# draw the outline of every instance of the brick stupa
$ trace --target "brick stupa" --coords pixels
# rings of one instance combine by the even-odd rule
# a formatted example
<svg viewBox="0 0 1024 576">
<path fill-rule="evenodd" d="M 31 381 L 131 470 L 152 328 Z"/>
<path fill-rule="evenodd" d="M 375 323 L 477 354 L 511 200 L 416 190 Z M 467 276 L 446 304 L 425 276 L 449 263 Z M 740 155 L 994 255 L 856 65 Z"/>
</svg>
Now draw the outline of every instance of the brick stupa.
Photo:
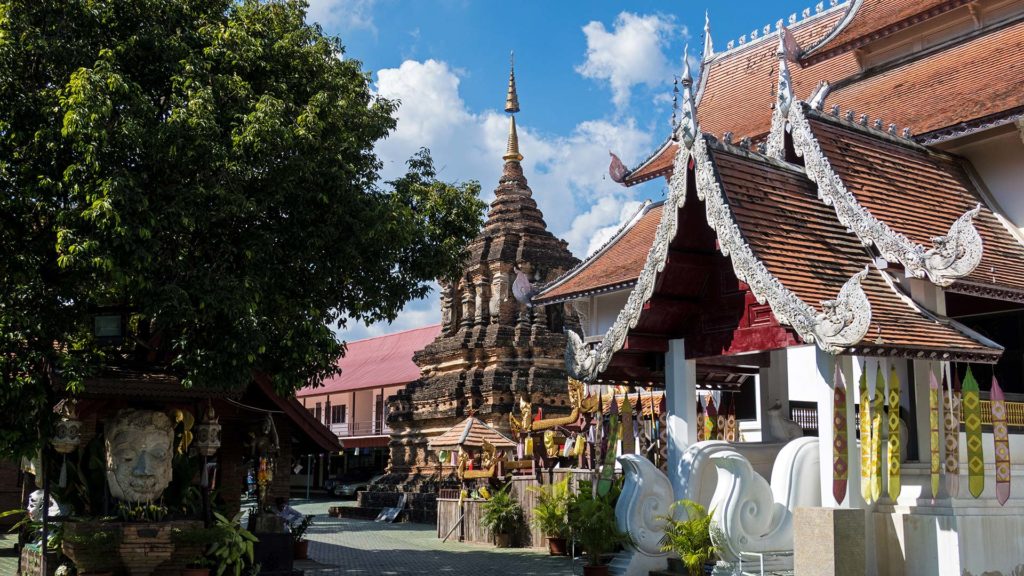
<svg viewBox="0 0 1024 576">
<path fill-rule="evenodd" d="M 564 359 L 566 338 L 563 332 L 564 312 L 562 306 L 528 307 L 529 291 L 560 276 L 578 262 L 568 249 L 567 243 L 549 232 L 522 170 L 514 113 L 519 111 L 513 68 L 510 74 L 505 110 L 509 113 L 510 128 L 503 172 L 482 231 L 466 248 L 465 267 L 457 282 L 442 283 L 442 334 L 413 357 L 423 376 L 388 400 L 388 423 L 391 428 L 389 476 L 375 490 L 413 492 L 413 517 L 430 518 L 434 498 L 438 481 L 449 477 L 452 470 L 447 464 L 438 466 L 437 455 L 428 450 L 428 439 L 447 430 L 471 413 L 500 431 L 509 431 L 508 415 L 525 394 L 546 416 L 569 413 Z M 392 498 L 377 498 L 364 504 L 381 506 Z M 362 496 L 364 500 L 373 499 L 372 492 Z"/>
</svg>

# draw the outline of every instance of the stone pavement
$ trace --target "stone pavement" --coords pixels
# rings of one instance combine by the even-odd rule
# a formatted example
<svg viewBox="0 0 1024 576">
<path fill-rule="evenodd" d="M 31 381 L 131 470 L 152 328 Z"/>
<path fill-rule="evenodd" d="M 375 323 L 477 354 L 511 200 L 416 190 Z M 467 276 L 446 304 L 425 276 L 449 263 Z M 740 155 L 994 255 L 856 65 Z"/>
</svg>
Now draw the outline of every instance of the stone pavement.
<svg viewBox="0 0 1024 576">
<path fill-rule="evenodd" d="M 566 557 L 550 557 L 546 551 L 531 549 L 499 549 L 488 546 L 451 542 L 442 543 L 436 536 L 436 529 L 430 525 L 406 523 L 384 524 L 361 520 L 333 518 L 326 514 L 327 508 L 337 502 L 305 502 L 293 500 L 293 507 L 305 514 L 316 514 L 315 522 L 308 531 L 310 564 L 296 565 L 311 576 L 344 575 L 391 575 L 442 574 L 478 576 L 525 575 L 569 575 L 574 573 L 572 560 Z M 580 561 L 575 562 L 575 574 L 583 573 Z"/>
<path fill-rule="evenodd" d="M 13 549 L 17 539 L 16 535 L 0 532 L 0 576 L 12 576 L 16 573 L 18 560 L 14 553 Z M 0 531 L 7 530 L 4 526 Z"/>
</svg>

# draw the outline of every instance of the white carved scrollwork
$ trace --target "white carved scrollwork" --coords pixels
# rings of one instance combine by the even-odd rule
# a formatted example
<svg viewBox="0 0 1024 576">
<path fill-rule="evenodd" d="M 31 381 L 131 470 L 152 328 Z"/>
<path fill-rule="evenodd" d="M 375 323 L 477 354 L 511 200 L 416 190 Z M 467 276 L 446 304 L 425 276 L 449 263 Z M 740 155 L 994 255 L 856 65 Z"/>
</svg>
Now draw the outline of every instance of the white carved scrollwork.
<svg viewBox="0 0 1024 576">
<path fill-rule="evenodd" d="M 821 506 L 820 454 L 817 438 L 806 437 L 791 441 L 780 452 L 773 467 L 770 483 L 753 469 L 749 460 L 738 452 L 724 451 L 714 455 L 712 459 L 718 469 L 718 485 L 710 505 L 716 530 L 712 530 L 712 537 L 726 562 L 737 562 L 741 552 L 785 552 L 793 550 L 793 514 L 796 507 Z"/>
<path fill-rule="evenodd" d="M 845 283 L 835 300 L 822 302 L 823 312 L 819 313 L 782 284 L 753 253 L 733 219 L 732 214 L 718 181 L 704 138 L 697 138 L 692 152 L 695 164 L 697 195 L 704 202 L 709 226 L 716 232 L 721 252 L 730 257 L 736 277 L 746 283 L 760 304 L 767 302 L 778 320 L 793 327 L 806 342 L 814 342 L 823 350 L 834 353 L 859 342 L 867 332 L 871 317 L 871 306 L 860 284 L 867 271 L 858 272 Z M 685 165 L 676 164 L 676 170 L 685 170 Z"/>
<path fill-rule="evenodd" d="M 668 556 L 661 549 L 665 522 L 658 517 L 671 515 L 671 506 L 675 500 L 672 487 L 668 477 L 642 456 L 633 454 L 620 456 L 618 460 L 622 466 L 625 479 L 622 492 L 616 504 L 617 525 L 620 531 L 630 534 L 631 538 L 630 546 L 640 552 L 649 556 Z"/>
<path fill-rule="evenodd" d="M 935 247 L 928 249 L 894 230 L 871 214 L 846 187 L 829 162 L 812 132 L 804 111 L 805 104 L 798 102 L 790 108 L 789 119 L 794 147 L 798 155 L 804 157 L 806 174 L 817 185 L 819 198 L 833 207 L 840 222 L 855 233 L 864 245 L 874 245 L 885 260 L 902 265 L 910 275 L 919 278 L 928 277 L 930 281 L 939 286 L 949 286 L 957 279 L 968 275 L 979 265 L 983 251 L 983 241 L 971 220 L 980 212 L 980 204 L 962 215 L 954 222 L 946 236 L 932 238 Z"/>
<path fill-rule="evenodd" d="M 654 239 L 643 268 L 623 308 L 612 325 L 605 334 L 599 345 L 591 350 L 578 335 L 569 330 L 566 351 L 566 369 L 573 378 L 592 383 L 607 367 L 614 353 L 621 348 L 630 329 L 636 326 L 644 305 L 652 295 L 658 273 L 664 269 L 669 245 L 674 238 L 678 229 L 677 212 L 684 204 L 686 196 L 686 165 L 690 153 L 681 145 L 674 161 L 675 170 L 670 180 L 668 194 Z"/>
</svg>

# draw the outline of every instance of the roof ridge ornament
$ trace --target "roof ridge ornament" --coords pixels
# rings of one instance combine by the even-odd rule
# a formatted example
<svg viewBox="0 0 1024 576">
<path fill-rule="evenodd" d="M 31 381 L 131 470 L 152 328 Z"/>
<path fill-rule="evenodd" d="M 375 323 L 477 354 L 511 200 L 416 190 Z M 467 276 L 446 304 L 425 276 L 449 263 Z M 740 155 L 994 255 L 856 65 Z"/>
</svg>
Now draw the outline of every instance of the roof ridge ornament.
<svg viewBox="0 0 1024 576">
<path fill-rule="evenodd" d="M 676 140 L 684 145 L 687 149 L 692 146 L 697 136 L 696 111 L 692 91 L 693 79 L 690 70 L 688 51 L 688 44 L 684 49 L 684 69 L 680 82 L 682 86 L 682 99 L 679 123 L 675 131 Z"/>
<path fill-rule="evenodd" d="M 673 85 L 672 108 L 671 124 L 672 136 L 673 140 L 675 138 L 675 134 L 678 124 L 678 120 L 677 116 L 679 109 L 679 80 L 678 76 L 673 75 Z"/>
<path fill-rule="evenodd" d="M 932 238 L 933 248 L 926 248 L 893 229 L 870 213 L 845 186 L 840 177 L 832 167 L 812 132 L 801 102 L 791 108 L 789 118 L 794 147 L 798 155 L 804 158 L 805 172 L 817 186 L 819 198 L 827 205 L 832 205 L 840 222 L 856 234 L 864 245 L 874 245 L 887 262 L 901 264 L 909 275 L 918 278 L 926 277 L 937 286 L 948 286 L 957 280 L 970 274 L 980 263 L 983 251 L 983 241 L 972 220 L 980 211 L 980 204 L 962 214 L 951 226 L 946 235 Z"/>
<path fill-rule="evenodd" d="M 706 9 L 705 14 L 704 37 L 704 46 L 703 50 L 702 61 L 708 61 L 714 54 L 713 44 L 710 27 L 709 13 Z"/>
<path fill-rule="evenodd" d="M 791 42 L 788 41 L 788 30 L 784 25 L 779 28 L 777 53 L 778 65 L 778 72 L 776 100 L 772 116 L 771 127 L 766 148 L 766 154 L 770 157 L 780 159 L 784 158 L 785 132 L 789 111 L 795 99 L 792 88 L 792 83 L 787 61 L 791 58 L 789 51 Z"/>
</svg>

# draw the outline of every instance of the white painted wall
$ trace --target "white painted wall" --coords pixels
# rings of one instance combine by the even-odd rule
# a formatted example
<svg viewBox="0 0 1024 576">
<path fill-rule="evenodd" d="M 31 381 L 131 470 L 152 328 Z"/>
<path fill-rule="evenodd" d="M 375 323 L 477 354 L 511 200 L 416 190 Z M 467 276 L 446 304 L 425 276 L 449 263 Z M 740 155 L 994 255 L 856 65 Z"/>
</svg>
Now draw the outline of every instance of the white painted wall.
<svg viewBox="0 0 1024 576">
<path fill-rule="evenodd" d="M 1014 130 L 986 139 L 950 149 L 954 152 L 968 158 L 983 181 L 997 205 L 997 211 L 1001 209 L 1002 215 L 1015 225 L 1024 234 L 1024 143 L 1021 132 Z"/>
</svg>

